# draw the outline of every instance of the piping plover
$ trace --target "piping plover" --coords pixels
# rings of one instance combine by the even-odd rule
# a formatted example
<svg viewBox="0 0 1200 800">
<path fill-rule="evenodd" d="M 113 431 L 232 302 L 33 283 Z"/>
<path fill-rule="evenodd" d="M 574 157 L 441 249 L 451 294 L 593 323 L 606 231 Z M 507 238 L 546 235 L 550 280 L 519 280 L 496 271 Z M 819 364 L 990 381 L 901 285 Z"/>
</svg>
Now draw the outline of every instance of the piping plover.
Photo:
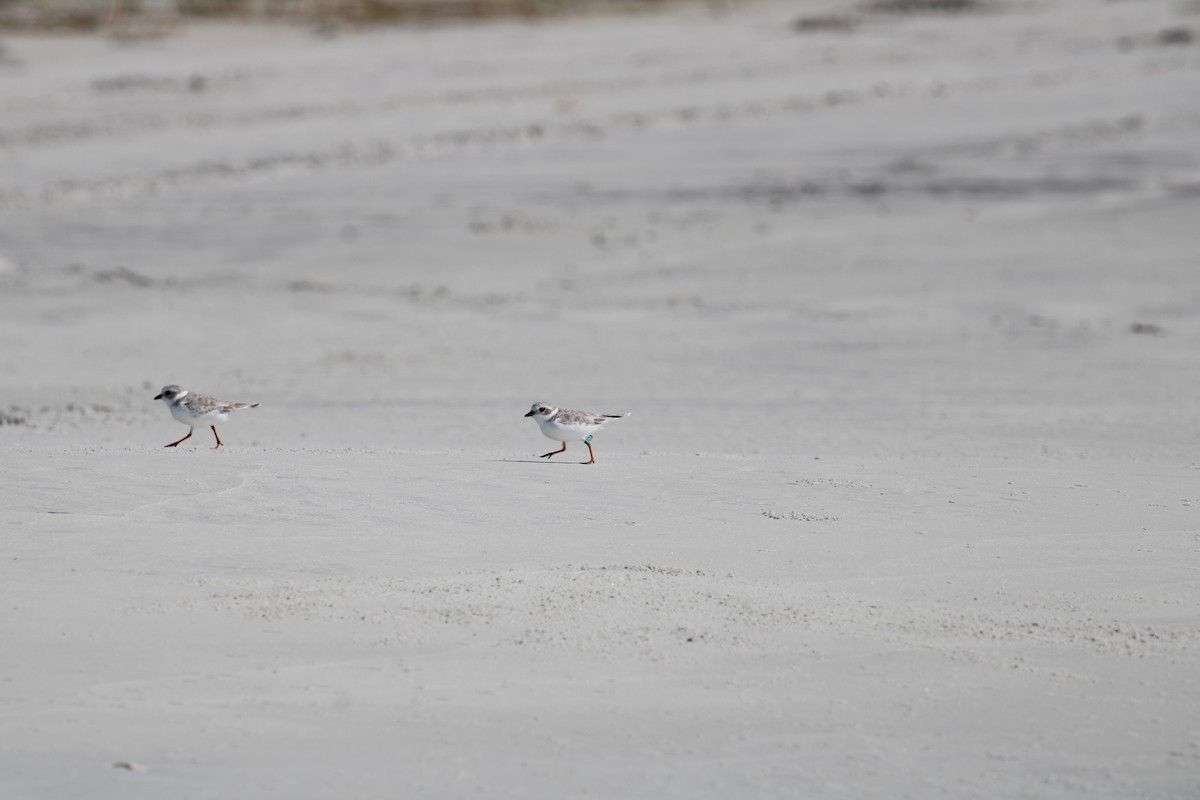
<svg viewBox="0 0 1200 800">
<path fill-rule="evenodd" d="M 568 441 L 583 441 L 588 447 L 590 459 L 584 464 L 594 464 L 595 460 L 591 442 L 593 434 L 597 432 L 605 425 L 612 420 L 629 416 L 631 412 L 620 415 L 610 415 L 560 409 L 546 403 L 534 403 L 525 417 L 533 417 L 546 437 L 563 442 L 561 449 L 538 456 L 547 459 L 556 454 L 564 452 Z"/>
<path fill-rule="evenodd" d="M 181 439 L 164 446 L 174 447 L 191 437 L 197 425 L 210 425 L 217 443 L 215 449 L 223 445 L 215 428 L 215 421 L 225 422 L 230 412 L 241 409 L 258 407 L 259 403 L 227 403 L 207 395 L 193 394 L 177 385 L 167 385 L 153 399 L 165 401 L 175 419 L 189 426 L 189 433 Z"/>
</svg>

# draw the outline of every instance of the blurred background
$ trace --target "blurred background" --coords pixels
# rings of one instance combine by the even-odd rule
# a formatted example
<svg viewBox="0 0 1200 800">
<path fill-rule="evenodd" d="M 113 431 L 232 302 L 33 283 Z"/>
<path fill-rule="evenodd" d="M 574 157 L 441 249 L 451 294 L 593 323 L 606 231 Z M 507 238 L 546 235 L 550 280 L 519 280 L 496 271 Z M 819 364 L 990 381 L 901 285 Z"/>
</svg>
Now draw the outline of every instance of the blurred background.
<svg viewBox="0 0 1200 800">
<path fill-rule="evenodd" d="M 535 400 L 605 412 L 633 411 L 624 444 L 635 451 L 1027 457 L 1187 457 L 1194 447 L 1197 335 L 1196 223 L 1200 202 L 1200 5 L 1179 0 L 1137 2 L 973 0 L 689 2 L 682 0 L 435 0 L 88 2 L 8 0 L 0 3 L 0 395 L 4 435 L 21 444 L 75 441 L 140 448 L 180 435 L 152 396 L 167 382 L 264 407 L 227 440 L 257 446 L 533 450 L 542 446 L 523 414 Z"/>
</svg>

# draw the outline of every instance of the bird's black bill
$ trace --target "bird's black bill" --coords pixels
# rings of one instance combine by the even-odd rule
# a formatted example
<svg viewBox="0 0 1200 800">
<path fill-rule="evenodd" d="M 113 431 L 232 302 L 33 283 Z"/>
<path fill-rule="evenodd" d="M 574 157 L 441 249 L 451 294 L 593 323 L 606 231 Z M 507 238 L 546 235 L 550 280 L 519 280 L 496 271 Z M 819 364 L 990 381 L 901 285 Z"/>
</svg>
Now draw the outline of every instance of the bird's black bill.
<svg viewBox="0 0 1200 800">
<path fill-rule="evenodd" d="M 524 417 L 529 417 L 533 416 L 534 413 L 531 409 L 531 411 L 525 414 Z"/>
<path fill-rule="evenodd" d="M 157 399 L 162 399 L 163 395 L 161 393 L 157 395 L 152 399 L 159 400 Z"/>
</svg>

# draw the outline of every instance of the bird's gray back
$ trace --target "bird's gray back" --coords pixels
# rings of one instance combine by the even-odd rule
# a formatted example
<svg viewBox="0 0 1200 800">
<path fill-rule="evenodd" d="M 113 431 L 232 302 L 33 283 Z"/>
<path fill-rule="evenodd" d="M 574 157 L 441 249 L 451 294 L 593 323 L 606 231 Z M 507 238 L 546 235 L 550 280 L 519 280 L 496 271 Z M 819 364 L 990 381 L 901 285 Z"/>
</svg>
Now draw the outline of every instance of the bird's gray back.
<svg viewBox="0 0 1200 800">
<path fill-rule="evenodd" d="M 575 410 L 567 410 L 560 410 L 552 419 L 562 424 L 575 425 L 600 425 L 606 423 L 609 419 L 620 418 L 620 415 L 607 415 Z"/>
</svg>

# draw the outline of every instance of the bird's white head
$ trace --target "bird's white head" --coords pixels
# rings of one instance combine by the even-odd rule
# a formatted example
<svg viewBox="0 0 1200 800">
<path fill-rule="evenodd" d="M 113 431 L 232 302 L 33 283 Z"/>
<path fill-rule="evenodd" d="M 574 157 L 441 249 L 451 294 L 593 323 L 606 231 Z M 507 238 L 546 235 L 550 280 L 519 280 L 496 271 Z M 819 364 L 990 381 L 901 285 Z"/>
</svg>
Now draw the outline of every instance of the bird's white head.
<svg viewBox="0 0 1200 800">
<path fill-rule="evenodd" d="M 177 385 L 168 385 L 163 387 L 159 394 L 152 399 L 158 400 L 160 399 L 169 404 L 173 402 L 187 394 L 187 390 L 183 389 Z"/>
<path fill-rule="evenodd" d="M 538 402 L 533 404 L 530 411 L 523 416 L 528 417 L 534 417 L 540 423 L 548 419 L 553 416 L 558 412 L 557 408 L 547 403 Z"/>
</svg>

